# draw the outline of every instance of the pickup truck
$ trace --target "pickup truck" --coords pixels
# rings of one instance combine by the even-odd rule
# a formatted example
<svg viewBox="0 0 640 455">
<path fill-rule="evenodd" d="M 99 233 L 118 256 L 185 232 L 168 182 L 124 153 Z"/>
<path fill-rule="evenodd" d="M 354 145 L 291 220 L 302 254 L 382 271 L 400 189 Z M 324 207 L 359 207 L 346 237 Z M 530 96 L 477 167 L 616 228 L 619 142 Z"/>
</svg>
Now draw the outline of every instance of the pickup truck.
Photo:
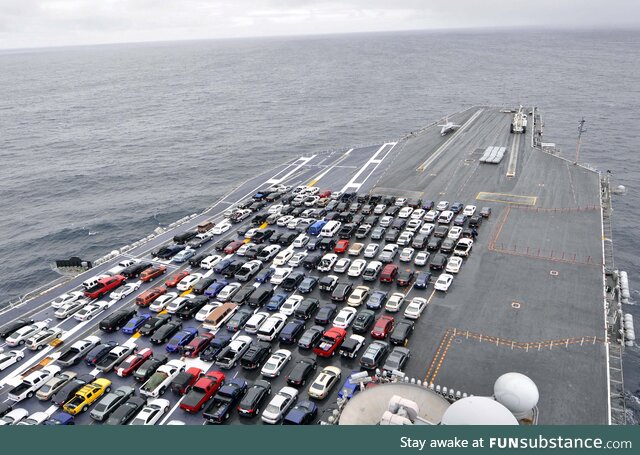
<svg viewBox="0 0 640 455">
<path fill-rule="evenodd" d="M 243 355 L 248 349 L 251 343 L 252 339 L 245 335 L 241 335 L 227 345 L 220 353 L 216 359 L 216 365 L 222 368 L 230 369 L 235 367 Z"/>
<path fill-rule="evenodd" d="M 341 346 L 339 352 L 340 355 L 347 358 L 355 358 L 360 349 L 364 345 L 365 339 L 363 336 L 354 334 L 344 341 Z"/>
<path fill-rule="evenodd" d="M 82 358 L 92 349 L 100 343 L 101 339 L 93 335 L 74 343 L 62 352 L 56 363 L 64 367 L 68 367 L 79 363 Z"/>
<path fill-rule="evenodd" d="M 85 296 L 91 299 L 97 299 L 110 292 L 121 285 L 125 282 L 125 277 L 121 275 L 116 275 L 100 279 L 96 285 L 86 290 L 84 293 Z"/>
<path fill-rule="evenodd" d="M 179 360 L 171 360 L 166 364 L 159 367 L 156 371 L 140 388 L 140 393 L 141 395 L 153 398 L 157 398 L 164 393 L 176 376 L 186 368 L 186 364 Z"/>
<path fill-rule="evenodd" d="M 180 402 L 180 408 L 188 412 L 196 413 L 200 411 L 204 405 L 218 390 L 224 382 L 225 376 L 222 372 L 214 371 L 208 373 L 197 381 Z"/>
<path fill-rule="evenodd" d="M 334 355 L 343 342 L 346 336 L 346 331 L 340 328 L 332 327 L 324 333 L 318 345 L 314 349 L 315 354 L 320 357 L 330 357 Z"/>
<path fill-rule="evenodd" d="M 123 345 L 114 347 L 107 355 L 94 365 L 96 368 L 103 373 L 107 373 L 112 370 L 129 355 L 136 352 L 137 349 L 135 345 L 131 345 L 123 344 Z"/>
<path fill-rule="evenodd" d="M 230 416 L 230 412 L 234 409 L 245 394 L 248 388 L 246 380 L 239 378 L 235 378 L 228 383 L 222 386 L 214 397 L 213 400 L 207 407 L 203 413 L 203 416 L 209 423 L 218 424 L 224 423 Z"/>
<path fill-rule="evenodd" d="M 454 249 L 453 254 L 457 256 L 466 257 L 470 255 L 473 245 L 473 239 L 464 238 L 459 240 Z"/>
<path fill-rule="evenodd" d="M 26 345 L 29 349 L 34 350 L 40 350 L 47 346 L 51 342 L 56 339 L 61 338 L 63 334 L 63 330 L 57 327 L 53 327 L 41 331 L 26 340 Z"/>
<path fill-rule="evenodd" d="M 32 373 L 25 377 L 22 382 L 8 392 L 8 398 L 14 402 L 18 402 L 24 399 L 32 397 L 38 390 L 41 387 L 50 379 L 62 369 L 59 367 L 54 365 L 50 365 Z"/>
</svg>

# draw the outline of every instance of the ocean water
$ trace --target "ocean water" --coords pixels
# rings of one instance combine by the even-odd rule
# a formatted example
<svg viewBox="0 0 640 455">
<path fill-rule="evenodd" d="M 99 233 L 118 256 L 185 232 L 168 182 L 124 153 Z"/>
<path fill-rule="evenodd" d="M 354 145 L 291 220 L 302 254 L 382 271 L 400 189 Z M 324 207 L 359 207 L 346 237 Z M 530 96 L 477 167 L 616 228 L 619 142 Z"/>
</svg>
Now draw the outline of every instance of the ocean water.
<svg viewBox="0 0 640 455">
<path fill-rule="evenodd" d="M 587 119 L 580 159 L 602 170 L 612 170 L 612 183 L 626 185 L 628 194 L 614 199 L 614 239 L 617 268 L 629 271 L 633 299 L 638 301 L 640 239 L 635 230 L 640 221 L 638 182 L 640 175 L 638 112 L 640 94 L 637 73 L 640 56 L 640 31 L 541 31 L 419 32 L 161 43 L 0 51 L 0 303 L 9 302 L 58 276 L 48 268 L 51 260 L 75 255 L 92 260 L 175 220 L 209 206 L 249 175 L 304 153 L 373 144 L 400 136 L 470 105 L 537 105 L 543 114 L 546 141 L 556 142 L 566 156 L 573 156 L 579 119 Z M 625 379 L 630 407 L 638 414 L 640 407 L 640 356 L 637 347 L 626 349 Z M 635 314 L 640 325 L 640 311 L 631 304 L 624 310 Z"/>
</svg>

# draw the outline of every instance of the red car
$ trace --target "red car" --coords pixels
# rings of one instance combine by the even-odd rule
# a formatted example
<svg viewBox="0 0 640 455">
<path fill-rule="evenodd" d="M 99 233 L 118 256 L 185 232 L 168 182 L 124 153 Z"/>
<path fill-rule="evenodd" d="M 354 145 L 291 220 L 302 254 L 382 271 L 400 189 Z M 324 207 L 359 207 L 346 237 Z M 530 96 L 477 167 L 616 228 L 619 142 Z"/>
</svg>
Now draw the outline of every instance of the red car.
<svg viewBox="0 0 640 455">
<path fill-rule="evenodd" d="M 125 281 L 125 277 L 120 275 L 116 275 L 100 279 L 96 285 L 86 290 L 84 293 L 85 296 L 91 299 L 97 299 L 108 293 L 118 287 L 122 285 Z"/>
<path fill-rule="evenodd" d="M 327 198 L 331 196 L 332 192 L 329 190 L 322 190 L 318 195 L 319 198 Z"/>
<path fill-rule="evenodd" d="M 187 357 L 195 358 L 206 348 L 214 337 L 214 334 L 210 332 L 206 332 L 201 334 L 197 336 L 187 345 L 183 349 L 183 355 Z"/>
<path fill-rule="evenodd" d="M 343 253 L 349 248 L 349 244 L 350 244 L 349 240 L 343 239 L 342 239 L 337 242 L 335 247 L 334 250 L 335 253 Z"/>
<path fill-rule="evenodd" d="M 201 376 L 203 371 L 199 368 L 191 367 L 186 370 L 180 373 L 175 377 L 170 386 L 172 391 L 180 395 L 184 395 L 196 382 Z"/>
<path fill-rule="evenodd" d="M 190 274 L 188 271 L 182 271 L 175 273 L 168 278 L 165 282 L 166 287 L 175 287 L 182 279 Z"/>
<path fill-rule="evenodd" d="M 148 282 L 161 275 L 165 273 L 167 269 L 167 267 L 163 265 L 158 266 L 154 266 L 147 269 L 142 272 L 140 276 L 140 280 L 144 282 Z"/>
<path fill-rule="evenodd" d="M 163 286 L 153 288 L 149 289 L 142 293 L 136 298 L 135 303 L 140 306 L 145 307 L 149 306 L 152 302 L 162 295 L 163 295 L 167 292 L 167 288 Z"/>
<path fill-rule="evenodd" d="M 334 355 L 342 344 L 346 336 L 346 330 L 341 328 L 333 327 L 324 332 L 324 333 L 318 344 L 313 350 L 316 355 L 320 357 L 330 357 Z"/>
<path fill-rule="evenodd" d="M 381 282 L 392 283 L 398 271 L 398 266 L 394 264 L 387 264 L 383 269 L 380 276 L 380 280 Z"/>
<path fill-rule="evenodd" d="M 243 241 L 234 241 L 230 243 L 223 250 L 225 254 L 232 254 L 236 252 L 244 243 Z"/>
<path fill-rule="evenodd" d="M 371 332 L 371 336 L 375 339 L 385 339 L 393 329 L 395 325 L 395 321 L 393 317 L 388 315 L 384 315 L 379 317 L 376 321 L 374 326 Z"/>
<path fill-rule="evenodd" d="M 197 380 L 193 387 L 189 390 L 180 403 L 180 408 L 186 411 L 195 413 L 200 411 L 205 404 L 218 390 L 224 382 L 225 376 L 222 372 L 217 371 L 207 372 L 206 375 Z"/>
<path fill-rule="evenodd" d="M 136 353 L 128 356 L 115 370 L 116 374 L 121 377 L 126 377 L 133 373 L 142 363 L 151 358 L 153 354 L 152 350 L 148 348 L 144 348 Z"/>
</svg>

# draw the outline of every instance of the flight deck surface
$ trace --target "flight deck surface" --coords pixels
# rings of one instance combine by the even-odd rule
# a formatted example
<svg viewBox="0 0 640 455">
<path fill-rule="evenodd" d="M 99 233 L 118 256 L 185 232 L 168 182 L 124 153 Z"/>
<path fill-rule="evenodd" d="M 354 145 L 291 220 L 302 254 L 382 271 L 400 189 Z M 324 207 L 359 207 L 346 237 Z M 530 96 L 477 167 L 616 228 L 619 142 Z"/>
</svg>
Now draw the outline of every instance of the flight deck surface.
<svg viewBox="0 0 640 455">
<path fill-rule="evenodd" d="M 379 283 L 365 283 L 375 289 L 405 293 L 408 299 L 418 296 L 428 298 L 429 305 L 418 321 L 408 345 L 412 355 L 405 371 L 409 376 L 474 395 L 492 395 L 494 381 L 503 373 L 514 371 L 528 375 L 539 387 L 538 422 L 542 424 L 607 424 L 609 417 L 606 332 L 603 303 L 602 235 L 599 174 L 532 147 L 530 134 L 509 134 L 512 115 L 497 108 L 475 107 L 449 117 L 461 128 L 443 137 L 435 124 L 398 140 L 368 147 L 306 155 L 247 181 L 208 210 L 179 227 L 158 236 L 123 256 L 151 260 L 150 252 L 171 241 L 173 235 L 192 229 L 201 221 L 209 219 L 219 222 L 230 207 L 272 184 L 307 185 L 333 190 L 410 197 L 491 207 L 492 215 L 478 228 L 479 234 L 473 249 L 447 293 L 435 292 L 431 283 L 426 290 Z M 145 337 L 102 333 L 96 325 L 103 315 L 89 322 L 55 319 L 49 302 L 62 293 L 77 289 L 84 279 L 110 269 L 121 257 L 98 266 L 21 306 L 1 313 L 0 325 L 22 316 L 45 320 L 65 330 L 63 347 L 92 334 L 121 343 L 134 342 L 140 347 L 150 347 Z M 17 380 L 18 373 L 50 356 L 53 360 L 61 348 L 50 347 L 35 353 L 28 352 L 25 360 L 0 373 L 0 401 L 4 401 L 11 383 Z M 202 424 L 202 415 L 186 413 L 177 408 L 179 398 L 168 392 L 164 397 L 170 400 L 173 408 L 163 421 L 178 419 L 190 424 Z M 318 359 L 318 369 L 329 364 L 341 367 L 343 381 L 351 371 L 359 369 L 358 361 L 335 357 L 331 359 Z M 486 148 L 493 146 L 506 147 L 507 153 L 500 164 L 489 164 L 478 161 Z M 54 412 L 56 407 L 33 398 L 16 404 L 32 412 L 41 411 Z M 247 372 L 238 368 L 224 371 L 227 377 L 244 377 L 250 382 L 260 378 L 258 371 Z M 294 354 L 285 374 L 300 357 L 315 357 L 312 352 L 284 346 Z M 114 303 L 106 312 L 134 304 L 135 294 Z M 236 229 L 251 223 L 249 218 L 217 238 L 237 239 Z M 114 385 L 133 385 L 133 379 L 108 374 Z M 284 375 L 270 380 L 274 393 L 286 384 Z M 260 423 L 259 419 L 242 419 L 234 412 L 229 423 Z M 336 400 L 337 387 L 328 398 L 318 403 L 321 410 Z M 215 370 L 214 364 L 188 359 L 187 364 Z M 165 262 L 169 273 L 190 266 Z M 93 423 L 87 412 L 76 419 L 79 424 Z M 327 295 L 315 289 L 309 296 L 328 301 Z M 83 374 L 92 371 L 83 364 L 73 368 Z M 157 356 L 165 352 L 163 346 L 152 346 Z M 200 327 L 193 319 L 184 323 L 184 327 Z M 354 285 L 362 284 L 361 278 L 351 279 Z M 154 285 L 143 284 L 141 291 Z"/>
</svg>

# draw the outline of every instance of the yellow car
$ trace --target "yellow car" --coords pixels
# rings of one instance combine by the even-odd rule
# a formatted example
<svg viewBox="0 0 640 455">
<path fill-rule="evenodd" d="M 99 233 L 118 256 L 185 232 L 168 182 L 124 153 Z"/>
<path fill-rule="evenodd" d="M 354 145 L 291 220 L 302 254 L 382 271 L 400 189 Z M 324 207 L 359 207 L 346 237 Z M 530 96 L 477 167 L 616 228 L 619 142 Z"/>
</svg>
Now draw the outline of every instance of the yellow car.
<svg viewBox="0 0 640 455">
<path fill-rule="evenodd" d="M 90 384 L 85 385 L 76 393 L 74 397 L 63 406 L 63 410 L 71 415 L 75 415 L 88 410 L 89 406 L 104 394 L 109 392 L 111 389 L 111 381 L 103 378 L 98 378 Z"/>
</svg>

